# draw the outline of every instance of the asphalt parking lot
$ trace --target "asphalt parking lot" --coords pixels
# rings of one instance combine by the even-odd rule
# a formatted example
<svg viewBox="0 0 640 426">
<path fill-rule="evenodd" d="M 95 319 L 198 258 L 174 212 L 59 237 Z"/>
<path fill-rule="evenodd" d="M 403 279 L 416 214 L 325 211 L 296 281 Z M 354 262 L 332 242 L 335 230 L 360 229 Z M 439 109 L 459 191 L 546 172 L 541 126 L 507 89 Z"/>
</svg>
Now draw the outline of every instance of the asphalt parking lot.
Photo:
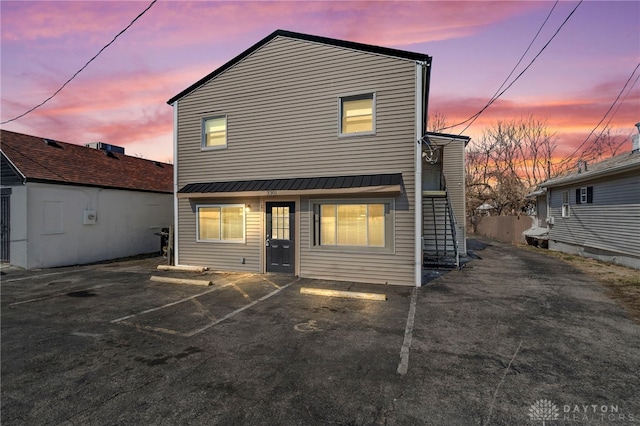
<svg viewBox="0 0 640 426">
<path fill-rule="evenodd" d="M 609 298 L 599 285 L 561 261 L 498 243 L 473 243 L 475 257 L 463 270 L 446 273 L 420 289 L 301 279 L 285 275 L 156 272 L 159 258 L 80 267 L 26 272 L 12 269 L 3 271 L 1 301 L 2 425 L 94 425 L 259 424 L 290 425 L 343 424 L 435 425 L 542 424 L 543 414 L 530 415 L 532 406 L 546 399 L 552 408 L 553 424 L 591 425 L 640 423 L 640 326 Z M 385 302 L 301 294 L 300 288 L 309 287 L 386 294 Z M 150 282 L 151 275 L 210 279 L 215 285 L 207 287 Z"/>
</svg>

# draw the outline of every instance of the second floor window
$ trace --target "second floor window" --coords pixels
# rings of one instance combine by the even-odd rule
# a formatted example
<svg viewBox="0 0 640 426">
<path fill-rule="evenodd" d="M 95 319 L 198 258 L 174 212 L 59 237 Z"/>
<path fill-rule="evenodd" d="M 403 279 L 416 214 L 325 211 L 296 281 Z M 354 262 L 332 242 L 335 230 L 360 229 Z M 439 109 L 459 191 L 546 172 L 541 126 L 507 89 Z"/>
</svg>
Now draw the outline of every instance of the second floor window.
<svg viewBox="0 0 640 426">
<path fill-rule="evenodd" d="M 202 148 L 224 148 L 227 144 L 227 121 L 226 116 L 220 116 L 203 119 L 203 133 Z"/>
<path fill-rule="evenodd" d="M 375 132 L 375 98 L 373 93 L 340 98 L 340 135 L 370 134 Z"/>
</svg>

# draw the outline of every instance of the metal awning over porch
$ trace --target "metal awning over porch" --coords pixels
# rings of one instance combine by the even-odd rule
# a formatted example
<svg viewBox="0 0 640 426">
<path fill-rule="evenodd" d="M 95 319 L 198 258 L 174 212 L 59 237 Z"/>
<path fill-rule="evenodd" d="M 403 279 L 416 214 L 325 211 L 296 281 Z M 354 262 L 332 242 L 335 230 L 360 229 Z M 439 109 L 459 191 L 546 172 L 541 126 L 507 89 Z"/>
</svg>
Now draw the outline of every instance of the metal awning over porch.
<svg viewBox="0 0 640 426">
<path fill-rule="evenodd" d="M 398 194 L 402 192 L 402 173 L 388 174 L 360 175 L 325 177 L 297 178 L 217 182 L 197 183 L 187 184 L 177 192 L 177 198 L 202 198 L 227 197 L 309 195 L 366 194 Z"/>
</svg>

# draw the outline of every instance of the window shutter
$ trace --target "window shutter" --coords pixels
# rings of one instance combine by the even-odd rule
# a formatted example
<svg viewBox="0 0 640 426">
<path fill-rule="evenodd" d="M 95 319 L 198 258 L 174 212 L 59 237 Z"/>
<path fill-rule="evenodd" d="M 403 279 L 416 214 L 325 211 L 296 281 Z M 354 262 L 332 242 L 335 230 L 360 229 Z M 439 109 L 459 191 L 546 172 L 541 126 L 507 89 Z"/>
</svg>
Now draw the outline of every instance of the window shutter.
<svg viewBox="0 0 640 426">
<path fill-rule="evenodd" d="M 589 187 L 587 187 L 587 203 L 593 203 L 593 187 L 591 186 Z"/>
<path fill-rule="evenodd" d="M 581 202 L 580 197 L 581 199 L 580 192 L 580 188 L 577 188 L 575 192 L 576 196 L 576 204 L 581 204 Z"/>
</svg>

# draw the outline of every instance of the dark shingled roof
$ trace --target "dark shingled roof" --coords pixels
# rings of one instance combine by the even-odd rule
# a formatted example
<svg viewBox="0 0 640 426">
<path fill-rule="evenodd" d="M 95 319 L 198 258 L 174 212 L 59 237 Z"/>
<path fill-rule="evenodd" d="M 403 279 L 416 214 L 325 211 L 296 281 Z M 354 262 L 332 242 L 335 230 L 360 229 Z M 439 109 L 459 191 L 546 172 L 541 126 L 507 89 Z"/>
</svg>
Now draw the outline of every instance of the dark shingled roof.
<svg viewBox="0 0 640 426">
<path fill-rule="evenodd" d="M 2 130 L 0 134 L 0 149 L 17 171 L 25 177 L 27 182 L 46 182 L 154 192 L 173 193 L 173 165 L 138 158 L 117 153 L 113 153 L 108 156 L 105 151 L 68 143 L 50 140 L 47 144 L 43 138 Z"/>
<path fill-rule="evenodd" d="M 193 193 L 225 193 L 236 192 L 306 190 L 358 188 L 381 186 L 402 185 L 402 173 L 395 174 L 356 175 L 350 176 L 301 178 L 235 181 L 221 182 L 198 183 L 188 184 L 177 192 L 186 194 Z"/>
<path fill-rule="evenodd" d="M 335 46 L 355 50 L 404 59 L 431 63 L 431 57 L 425 54 L 396 49 L 330 38 L 299 33 L 283 30 L 277 30 L 272 33 L 220 67 L 187 88 L 166 102 L 170 105 L 241 61 L 266 44 L 277 37 L 284 37 Z"/>
</svg>

